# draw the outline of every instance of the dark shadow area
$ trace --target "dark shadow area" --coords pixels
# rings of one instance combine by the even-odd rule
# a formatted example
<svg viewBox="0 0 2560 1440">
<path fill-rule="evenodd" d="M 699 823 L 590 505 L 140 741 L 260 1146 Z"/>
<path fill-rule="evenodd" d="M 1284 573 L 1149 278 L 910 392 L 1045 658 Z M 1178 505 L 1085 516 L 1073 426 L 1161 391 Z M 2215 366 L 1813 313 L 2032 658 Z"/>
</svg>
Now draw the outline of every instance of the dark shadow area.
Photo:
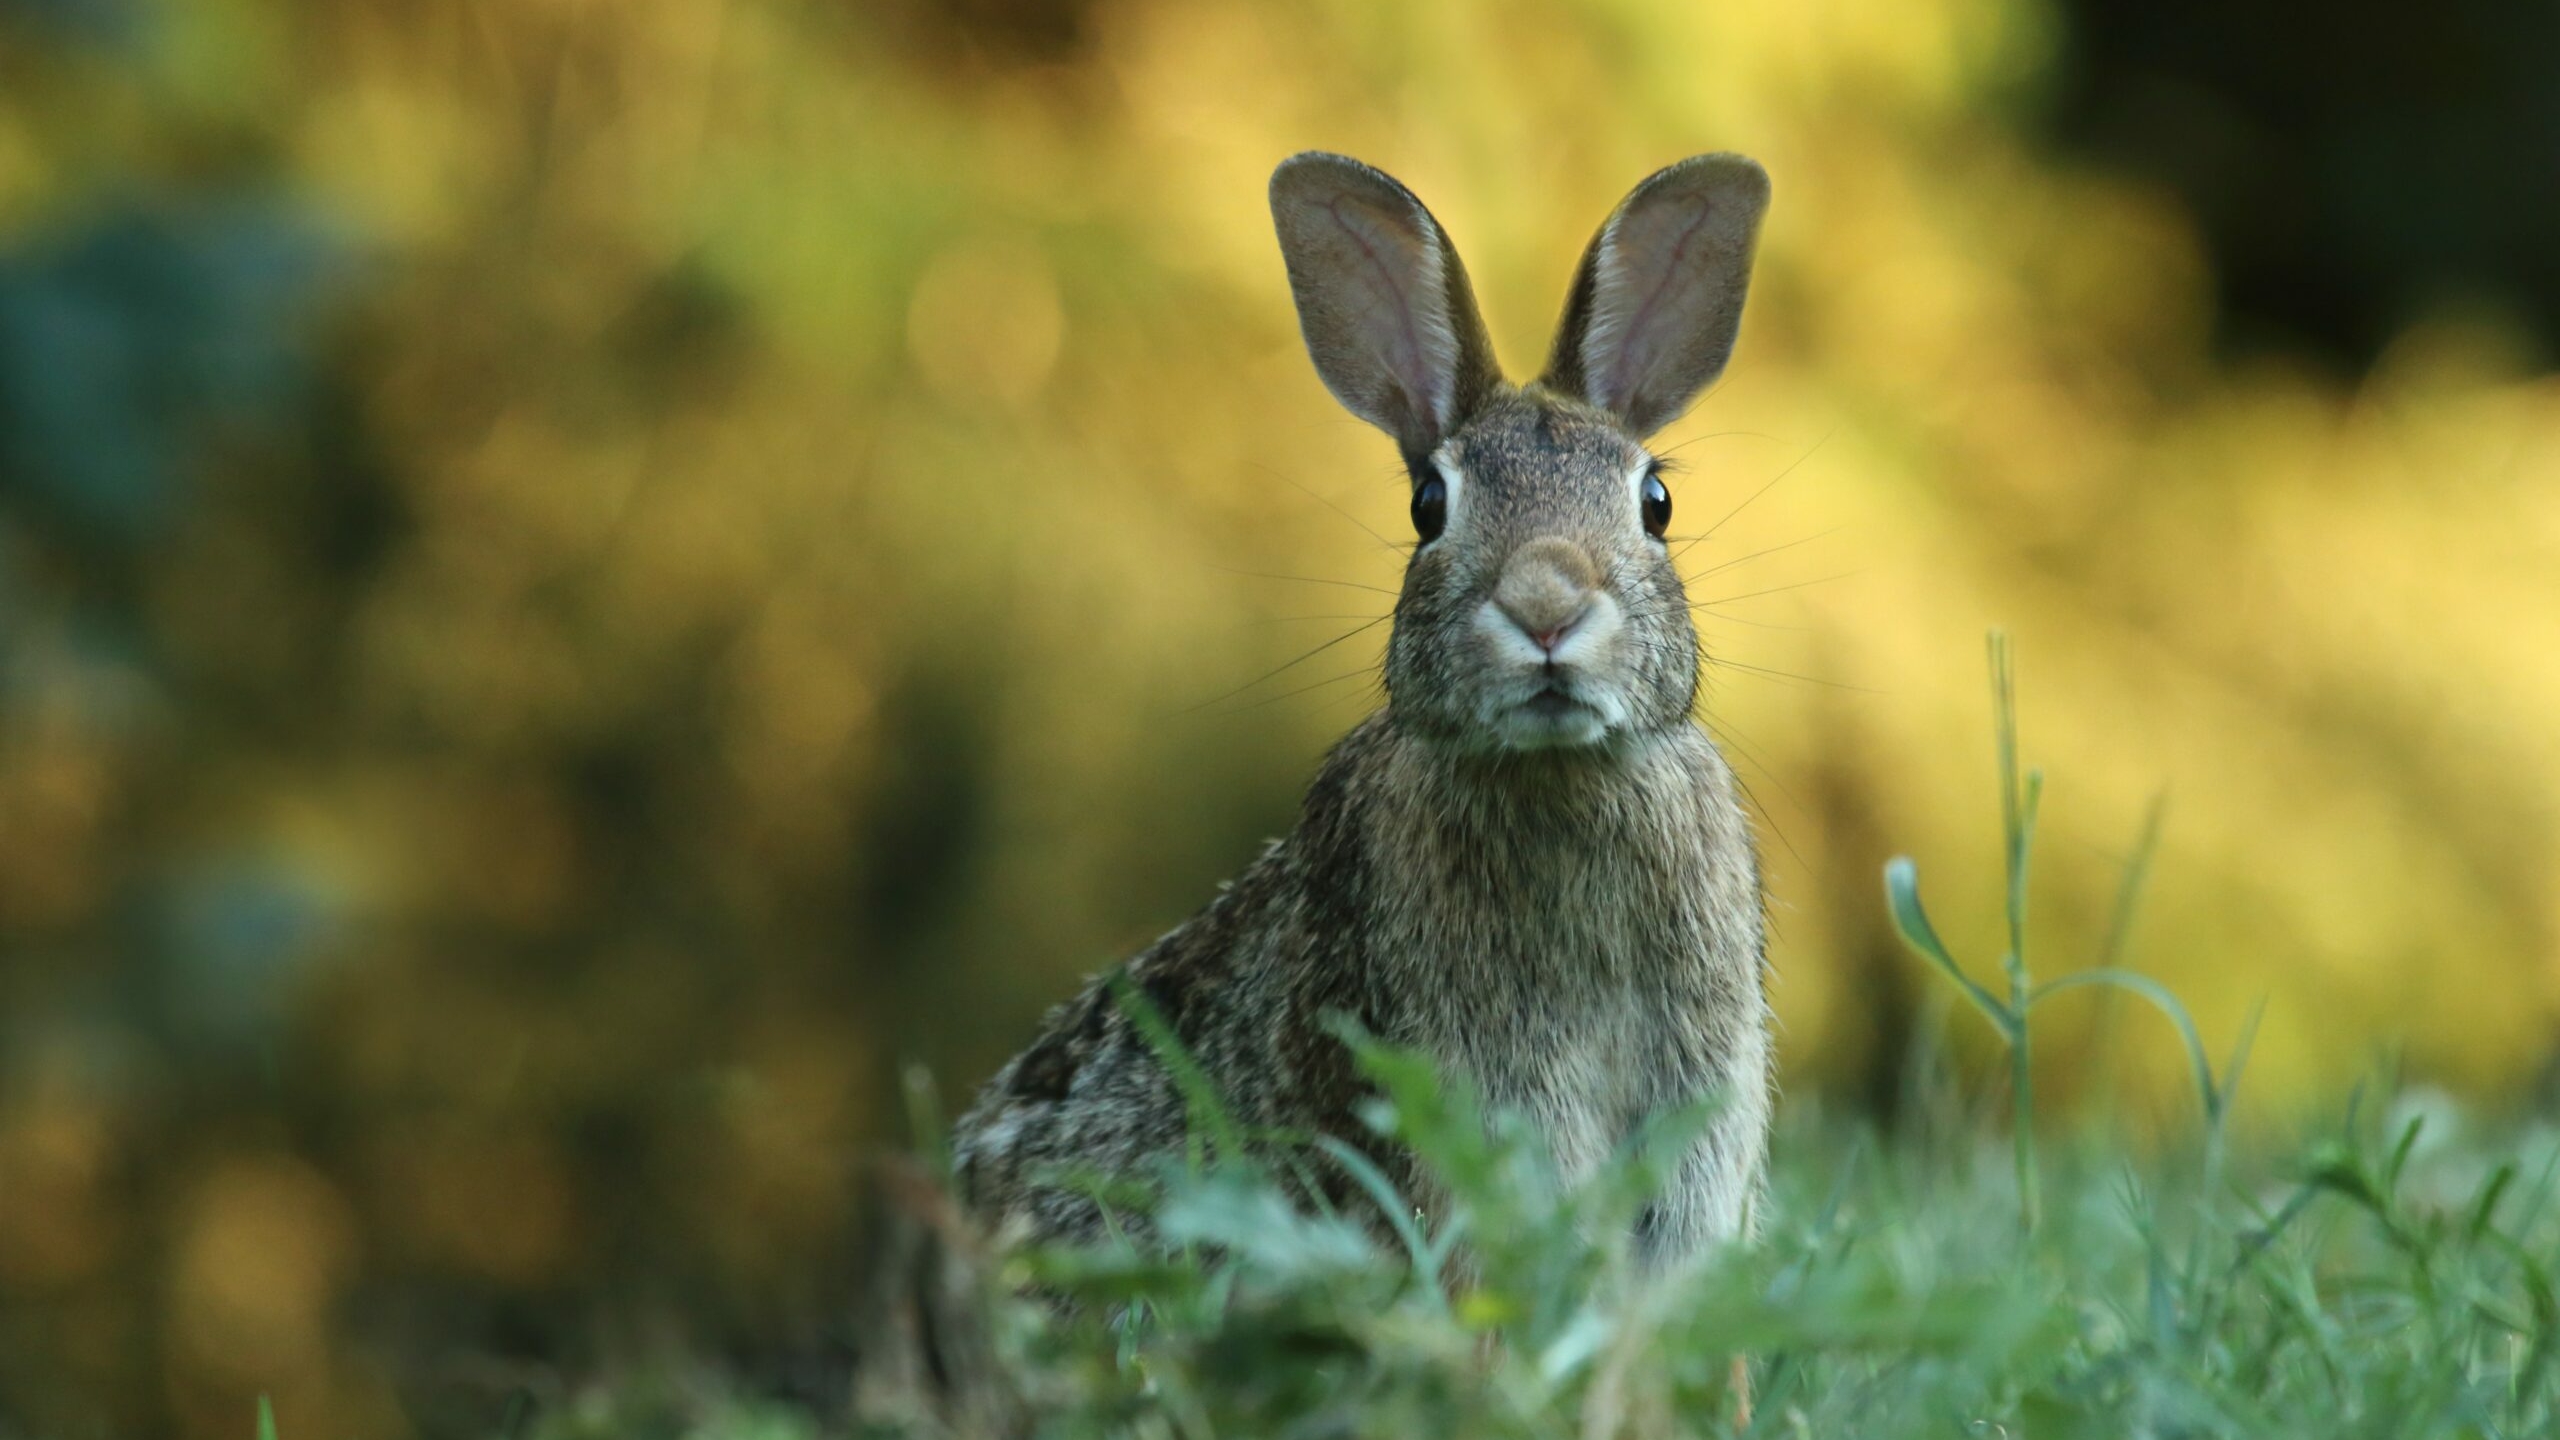
<svg viewBox="0 0 2560 1440">
<path fill-rule="evenodd" d="M 2501 304 L 2549 350 L 2560 333 L 2560 5 L 2474 0 L 2419 6 L 2360 0 L 2319 7 L 2212 0 L 2065 0 L 2063 54 L 2050 82 L 2049 133 L 2072 149 L 2172 189 L 2192 211 L 2209 245 L 2227 348 L 2310 348 L 2346 367 L 2366 364 L 2399 329 L 2432 306 Z"/>
</svg>

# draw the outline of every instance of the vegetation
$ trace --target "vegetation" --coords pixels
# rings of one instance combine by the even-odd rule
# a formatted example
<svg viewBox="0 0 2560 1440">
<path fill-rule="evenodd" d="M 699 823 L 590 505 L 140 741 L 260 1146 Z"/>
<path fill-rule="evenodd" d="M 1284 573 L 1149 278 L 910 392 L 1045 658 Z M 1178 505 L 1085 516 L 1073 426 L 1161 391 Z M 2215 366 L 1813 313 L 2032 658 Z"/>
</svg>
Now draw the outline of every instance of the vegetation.
<svg viewBox="0 0 2560 1440">
<path fill-rule="evenodd" d="M 1390 1254 L 1353 1218 L 1300 1218 L 1274 1173 L 1227 1166 L 1167 1176 L 1160 1226 L 1188 1255 L 1109 1250 L 1023 1256 L 1025 1272 L 1084 1299 L 1093 1313 L 1063 1329 L 1028 1305 L 1012 1314 L 1006 1345 L 1054 1436 L 1651 1436 L 1727 1434 L 1729 1356 L 1749 1354 L 1756 1382 L 1750 1436 L 2315 1437 L 2529 1437 L 2560 1424 L 2551 1257 L 2560 1245 L 2560 1134 L 2477 1135 L 2441 1100 L 2375 1091 L 2285 1159 L 2244 1164 L 2209 1186 L 2190 1157 L 2137 1166 L 2094 1143 L 2048 1155 L 2046 1224 L 2025 1231 L 2007 1158 L 1960 1104 L 1897 1138 L 1800 1109 L 1781 1139 L 1767 1233 L 1757 1248 L 1667 1286 L 1645 1287 L 1601 1235 L 1629 1216 L 1648 1176 L 1639 1157 L 1570 1196 L 1542 1185 L 1533 1149 L 1502 1129 L 1483 1139 L 1465 1104 L 1395 1055 L 1371 1058 L 1393 1098 L 1379 1118 L 1420 1145 L 1463 1198 Z M 597 1390 L 532 1424 L 533 1436 L 798 1436 L 822 1433 L 807 1411 L 663 1383 Z M 1428 1278 L 1460 1237 L 1480 1255 L 1481 1271 L 1450 1295 Z"/>
<path fill-rule="evenodd" d="M 1890 1136 L 1807 1103 L 1789 1107 L 1760 1243 L 1667 1278 L 1637 1272 L 1624 1241 L 1683 1137 L 1714 1103 L 1663 1120 L 1587 1185 L 1559 1185 L 1537 1137 L 1416 1057 L 1353 1038 L 1378 1095 L 1369 1122 L 1419 1155 L 1453 1198 L 1444 1214 L 1420 1215 L 1350 1148 L 1281 1144 L 1269 1159 L 1188 1157 L 1141 1184 L 1090 1182 L 1151 1219 L 1155 1238 L 1014 1254 L 1005 1279 L 1077 1301 L 1072 1319 L 1030 1300 L 1002 1303 L 996 1345 L 1045 1436 L 1459 1436 L 2080 1437 L 2527 1437 L 2560 1427 L 2560 1129 L 2479 1131 L 2443 1096 L 2377 1083 L 2289 1149 L 2228 1161 L 2221 1128 L 2241 1060 L 2217 1078 L 2176 998 L 2130 970 L 2087 968 L 2037 986 L 2024 965 L 2025 881 L 2041 784 L 2018 773 L 2006 646 L 1995 637 L 2012 937 L 2005 1001 L 1956 967 L 1920 909 L 1908 862 L 1896 861 L 1888 890 L 1905 935 L 2024 1054 L 2038 999 L 2082 984 L 2123 987 L 2157 1003 L 2191 1046 L 2202 1118 L 2195 1143 L 2139 1160 L 2086 1126 L 2052 1143 L 2032 1123 L 2029 1069 L 2018 1067 L 2008 1154 L 1995 1117 L 1924 1060 L 1906 1126 Z M 818 1418 L 769 1405 L 606 1390 L 540 1420 L 533 1433 L 555 1438 L 616 1435 L 640 1419 L 699 1437 L 816 1434 Z M 1305 1165 L 1347 1163 L 1366 1193 L 1353 1213 L 1307 1202 Z M 1731 1383 L 1736 1355 L 1756 1377 L 1747 1421 Z M 1212 1095 L 1194 1093 L 1205 1131 L 1232 1134 Z M 879 1434 L 936 1433 L 873 1415 Z"/>
</svg>

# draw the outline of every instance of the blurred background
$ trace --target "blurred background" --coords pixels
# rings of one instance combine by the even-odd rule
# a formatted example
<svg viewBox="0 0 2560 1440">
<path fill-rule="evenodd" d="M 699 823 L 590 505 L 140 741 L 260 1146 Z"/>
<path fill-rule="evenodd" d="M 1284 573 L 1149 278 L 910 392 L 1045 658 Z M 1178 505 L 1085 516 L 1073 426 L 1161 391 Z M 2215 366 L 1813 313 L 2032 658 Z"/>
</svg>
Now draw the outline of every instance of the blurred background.
<svg viewBox="0 0 2560 1440">
<path fill-rule="evenodd" d="M 1300 147 L 1345 149 L 1406 179 L 1457 237 L 1514 374 L 1535 368 L 1577 251 L 1616 197 L 1657 165 L 1708 148 L 1759 156 L 1778 191 L 1738 357 L 1720 389 L 1664 439 L 1710 650 L 1707 709 L 1761 808 L 1790 1094 L 1892 1119 L 1916 1037 L 1986 1058 L 1882 926 L 1879 864 L 1911 852 L 1948 936 L 1987 967 L 1997 954 L 1997 817 L 1982 634 L 2017 636 L 2026 752 L 2051 771 L 2035 930 L 2048 971 L 2091 962 L 2150 802 L 2166 793 L 2164 837 L 2128 953 L 2185 995 L 2217 1049 L 2265 1006 L 2244 1104 L 2263 1128 L 2299 1123 L 2386 1055 L 2480 1104 L 2531 1104 L 2560 1028 L 2560 25 L 2554 6 L 2239 5 L 2192 0 L 1856 0 L 1789 6 L 1227 0 L 0 0 L 0 1434 L 244 1436 L 263 1392 L 291 1437 L 436 1433 L 473 1404 L 549 1399 L 577 1368 L 677 1350 L 771 1356 L 825 1325 L 841 1299 L 856 1151 L 901 1139 L 900 1064 L 929 1065 L 953 1109 L 1075 983 L 1175 922 L 1289 821 L 1320 750 L 1374 704 L 1378 627 L 1302 658 L 1389 605 L 1406 501 L 1390 445 L 1335 408 L 1303 360 L 1262 193 L 1272 163 Z M 2150 1132 L 2185 1122 L 2182 1061 L 2147 1015 L 2056 1006 L 2039 1084 Z"/>
</svg>

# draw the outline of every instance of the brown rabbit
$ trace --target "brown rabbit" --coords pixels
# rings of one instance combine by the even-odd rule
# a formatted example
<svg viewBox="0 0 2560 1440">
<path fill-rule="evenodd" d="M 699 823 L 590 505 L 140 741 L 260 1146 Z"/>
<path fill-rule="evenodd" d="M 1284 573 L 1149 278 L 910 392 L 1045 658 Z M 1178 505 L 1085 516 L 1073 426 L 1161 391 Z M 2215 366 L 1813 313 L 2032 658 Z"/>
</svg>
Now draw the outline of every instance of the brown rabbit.
<svg viewBox="0 0 2560 1440">
<path fill-rule="evenodd" d="M 1333 748 L 1295 824 L 1213 900 L 1116 972 L 1175 1030 L 1243 1126 L 1323 1133 L 1379 1151 L 1355 1111 L 1364 1086 L 1326 1017 L 1343 1014 L 1387 1042 L 1420 1050 L 1538 1125 L 1566 1182 L 1585 1176 L 1650 1115 L 1714 1091 L 1725 1103 L 1635 1237 L 1648 1261 L 1663 1265 L 1747 1230 L 1764 1160 L 1772 1088 L 1762 909 L 1753 840 L 1730 770 L 1692 714 L 1701 654 L 1684 591 L 1664 542 L 1672 501 L 1645 441 L 1719 375 L 1733 349 L 1769 182 L 1756 162 L 1731 154 L 1698 156 L 1641 183 L 1603 224 L 1578 267 L 1545 373 L 1523 388 L 1503 380 L 1451 239 L 1417 199 L 1388 175 L 1337 154 L 1303 153 L 1280 164 L 1270 184 L 1273 213 L 1308 350 L 1334 396 L 1397 441 L 1411 476 L 1412 551 L 1384 664 L 1388 702 Z M 1184 1098 L 1104 978 L 1048 1016 L 1041 1037 L 993 1079 L 956 1133 L 960 1184 L 975 1211 L 1013 1236 L 1082 1237 L 1098 1231 L 1097 1205 L 1054 1180 L 1067 1167 L 1126 1173 L 1185 1145 Z M 1420 1205 L 1432 1203 L 1411 1165 L 1378 1155 Z"/>
</svg>

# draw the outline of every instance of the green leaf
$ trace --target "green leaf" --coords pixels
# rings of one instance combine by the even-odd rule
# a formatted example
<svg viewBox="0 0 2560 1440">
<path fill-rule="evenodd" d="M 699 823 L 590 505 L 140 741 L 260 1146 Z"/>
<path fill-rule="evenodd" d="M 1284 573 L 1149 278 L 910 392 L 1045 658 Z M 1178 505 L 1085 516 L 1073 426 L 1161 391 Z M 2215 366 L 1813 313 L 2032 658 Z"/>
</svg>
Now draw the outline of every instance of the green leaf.
<svg viewBox="0 0 2560 1440">
<path fill-rule="evenodd" d="M 1340 1166 L 1377 1205 L 1405 1249 L 1429 1296 L 1445 1300 L 1439 1273 L 1439 1259 L 1414 1219 L 1414 1208 L 1368 1155 L 1334 1136 L 1318 1137 L 1314 1146 Z"/>
<path fill-rule="evenodd" d="M 1907 944 L 1955 982 L 2005 1039 L 2014 1044 L 2022 1027 L 2023 1017 L 2012 1012 L 2008 1006 L 1963 972 L 1937 934 L 1927 916 L 1917 891 L 1916 866 L 1908 857 L 1895 857 L 1885 865 L 1884 876 L 1889 909 L 1898 932 Z"/>
<path fill-rule="evenodd" d="M 1172 1193 L 1156 1216 L 1160 1234 L 1169 1244 L 1210 1246 L 1272 1278 L 1301 1280 L 1353 1271 L 1376 1271 L 1378 1256 L 1365 1237 L 1347 1222 L 1322 1220 L 1297 1207 L 1275 1187 L 1252 1176 L 1224 1170 Z"/>
</svg>

